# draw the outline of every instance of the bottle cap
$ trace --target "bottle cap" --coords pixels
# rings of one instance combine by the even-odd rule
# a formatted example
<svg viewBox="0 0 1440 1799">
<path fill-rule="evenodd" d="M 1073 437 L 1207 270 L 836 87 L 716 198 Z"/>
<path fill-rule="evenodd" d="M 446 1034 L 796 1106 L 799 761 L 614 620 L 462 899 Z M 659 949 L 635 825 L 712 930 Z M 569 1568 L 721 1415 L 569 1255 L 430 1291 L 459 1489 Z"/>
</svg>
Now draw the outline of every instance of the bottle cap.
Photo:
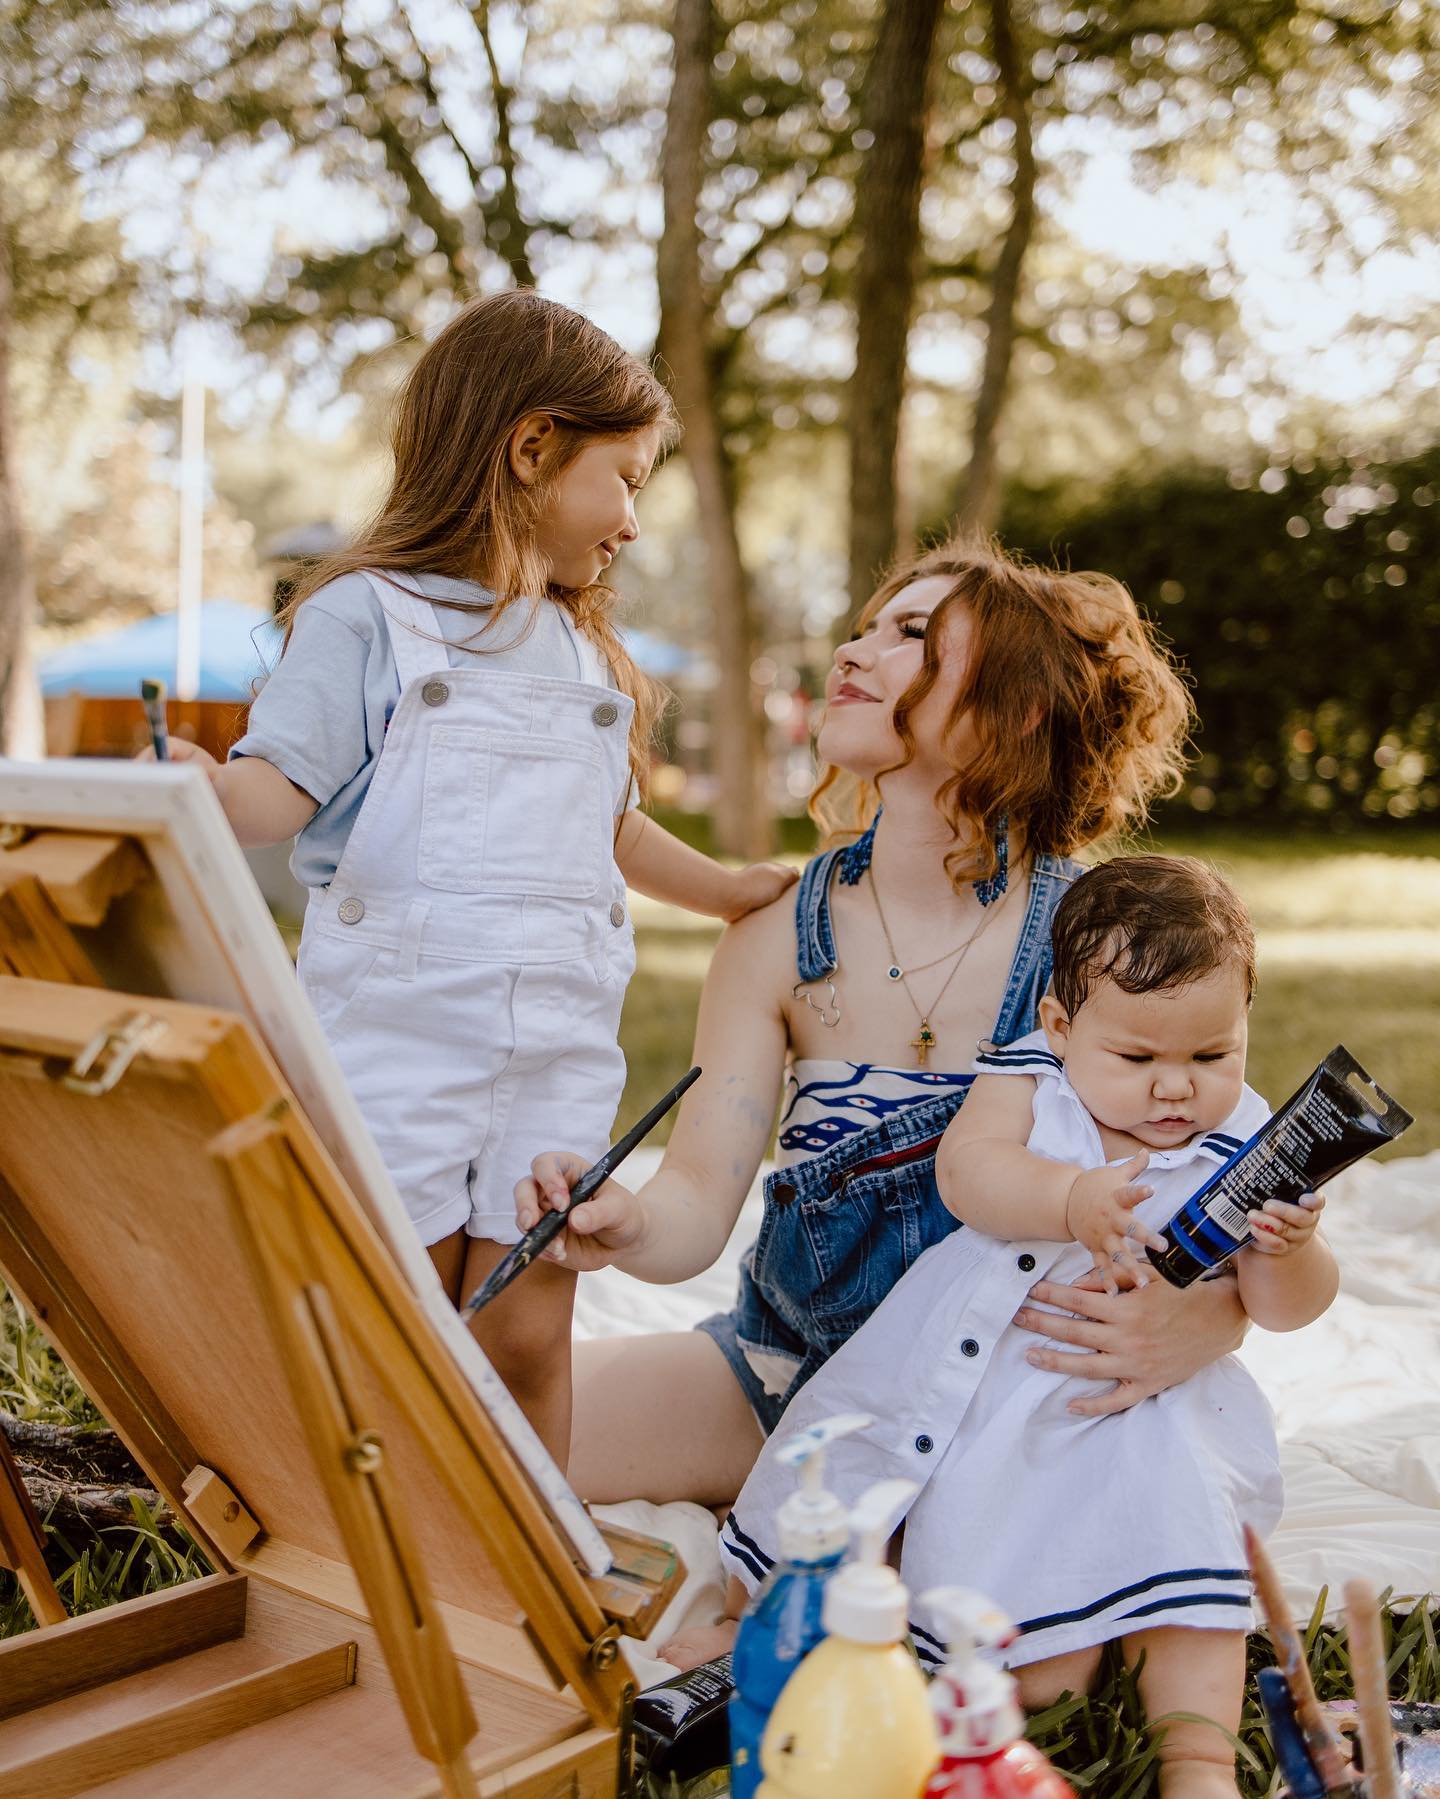
<svg viewBox="0 0 1440 1799">
<path fill-rule="evenodd" d="M 979 1658 L 978 1649 L 1003 1647 L 1015 1638 L 1015 1625 L 989 1600 L 968 1588 L 946 1587 L 925 1592 L 922 1603 L 934 1614 L 947 1647 L 947 1658 L 931 1686 L 931 1700 L 945 1757 L 956 1759 L 991 1757 L 1021 1739 L 1025 1722 L 1016 1698 L 1016 1682 L 1007 1671 Z"/>
<path fill-rule="evenodd" d="M 849 1542 L 849 1516 L 841 1500 L 823 1487 L 824 1452 L 829 1443 L 873 1423 L 872 1415 L 856 1413 L 836 1416 L 790 1436 L 777 1451 L 777 1459 L 784 1465 L 799 1470 L 800 1490 L 785 1500 L 777 1514 L 781 1559 L 794 1562 L 817 1562 L 842 1552 Z"/>
<path fill-rule="evenodd" d="M 878 1483 L 867 1491 L 850 1515 L 850 1525 L 857 1538 L 854 1560 L 839 1570 L 827 1583 L 822 1611 L 823 1627 L 828 1635 L 866 1644 L 900 1643 L 908 1628 L 908 1594 L 897 1573 L 884 1562 L 884 1550 L 910 1500 L 919 1490 L 918 1483 L 902 1480 Z"/>
</svg>

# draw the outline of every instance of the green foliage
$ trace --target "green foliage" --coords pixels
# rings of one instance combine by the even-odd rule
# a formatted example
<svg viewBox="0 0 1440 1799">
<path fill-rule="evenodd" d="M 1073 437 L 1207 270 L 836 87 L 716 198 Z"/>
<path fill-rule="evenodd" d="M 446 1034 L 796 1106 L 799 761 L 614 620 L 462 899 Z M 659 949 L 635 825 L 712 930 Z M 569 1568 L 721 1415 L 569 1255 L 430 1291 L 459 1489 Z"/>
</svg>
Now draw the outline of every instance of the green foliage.
<svg viewBox="0 0 1440 1799">
<path fill-rule="evenodd" d="M 1121 489 L 1073 514 L 1055 496 L 1017 491 L 1010 496 L 1004 531 L 1007 540 L 1042 557 L 1054 550 L 1075 567 L 1099 568 L 1122 578 L 1157 622 L 1192 675 L 1201 723 L 1196 739 L 1200 757 L 1184 803 L 1220 818 L 1293 818 L 1345 824 L 1369 818 L 1419 819 L 1440 810 L 1440 447 L 1386 466 L 1354 458 L 1308 459 L 1229 481 L 1218 472 L 1177 470 Z"/>
</svg>

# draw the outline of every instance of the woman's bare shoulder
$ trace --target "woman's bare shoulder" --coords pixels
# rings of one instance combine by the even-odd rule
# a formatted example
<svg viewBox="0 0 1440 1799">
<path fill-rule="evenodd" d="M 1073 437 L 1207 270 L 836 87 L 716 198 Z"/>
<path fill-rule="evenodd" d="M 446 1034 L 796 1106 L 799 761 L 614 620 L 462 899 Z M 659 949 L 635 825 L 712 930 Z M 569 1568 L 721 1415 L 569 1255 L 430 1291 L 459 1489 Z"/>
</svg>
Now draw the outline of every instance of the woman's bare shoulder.
<svg viewBox="0 0 1440 1799">
<path fill-rule="evenodd" d="M 793 886 L 773 901 L 727 926 L 720 940 L 712 968 L 723 969 L 730 978 L 742 977 L 750 984 L 787 992 L 793 982 L 796 951 L 795 892 Z"/>
</svg>

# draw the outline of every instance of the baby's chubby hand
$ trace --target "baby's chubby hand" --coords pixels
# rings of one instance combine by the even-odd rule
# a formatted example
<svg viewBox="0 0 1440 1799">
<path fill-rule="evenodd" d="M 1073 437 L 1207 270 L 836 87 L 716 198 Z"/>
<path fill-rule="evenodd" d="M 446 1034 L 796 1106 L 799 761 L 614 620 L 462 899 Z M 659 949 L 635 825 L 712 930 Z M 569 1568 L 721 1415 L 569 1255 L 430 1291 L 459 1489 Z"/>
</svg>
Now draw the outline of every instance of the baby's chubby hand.
<svg viewBox="0 0 1440 1799">
<path fill-rule="evenodd" d="M 1127 1284 L 1144 1287 L 1149 1278 L 1136 1252 L 1143 1246 L 1163 1252 L 1168 1246 L 1164 1238 L 1134 1217 L 1134 1208 L 1154 1193 L 1151 1187 L 1137 1183 L 1148 1162 L 1148 1152 L 1140 1151 L 1122 1166 L 1094 1168 L 1079 1175 L 1071 1185 L 1066 1202 L 1066 1227 L 1073 1239 L 1086 1247 L 1095 1259 L 1095 1270 L 1108 1292 L 1118 1292 L 1117 1268 L 1127 1277 Z"/>
<path fill-rule="evenodd" d="M 564 1233 L 543 1252 L 543 1256 L 579 1272 L 606 1267 L 638 1243 L 643 1232 L 644 1214 L 638 1197 L 612 1179 L 607 1181 L 575 1210 Z M 531 1174 L 516 1184 L 515 1193 L 517 1226 L 523 1233 L 536 1226 L 547 1211 L 568 1212 L 571 1190 L 589 1166 L 582 1157 L 566 1152 L 547 1152 L 533 1160 Z"/>
<path fill-rule="evenodd" d="M 1274 1199 L 1267 1201 L 1261 1210 L 1250 1214 L 1251 1248 L 1269 1256 L 1289 1255 L 1306 1246 L 1314 1235 L 1326 1202 L 1322 1194 L 1306 1193 L 1294 1204 Z"/>
<path fill-rule="evenodd" d="M 759 862 L 734 872 L 729 883 L 729 896 L 721 916 L 730 923 L 774 901 L 798 880 L 798 871 L 783 864 L 772 862 Z"/>
</svg>

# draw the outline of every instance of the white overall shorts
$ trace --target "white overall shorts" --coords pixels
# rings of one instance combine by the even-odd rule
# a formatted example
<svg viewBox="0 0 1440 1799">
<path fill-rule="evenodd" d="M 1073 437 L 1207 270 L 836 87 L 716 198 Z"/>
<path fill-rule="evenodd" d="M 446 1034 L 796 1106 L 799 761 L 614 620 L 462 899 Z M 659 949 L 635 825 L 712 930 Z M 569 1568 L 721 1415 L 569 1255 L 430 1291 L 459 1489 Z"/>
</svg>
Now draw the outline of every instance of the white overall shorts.
<svg viewBox="0 0 1440 1799">
<path fill-rule="evenodd" d="M 544 1149 L 567 1148 L 592 1161 L 606 1149 L 626 1071 L 617 1033 L 624 994 L 635 963 L 634 939 L 614 850 L 615 816 L 629 794 L 628 741 L 633 702 L 609 685 L 604 659 L 564 613 L 584 678 L 572 680 L 448 665 L 443 632 L 431 603 L 367 572 L 385 612 L 402 689 L 366 796 L 329 888 L 311 892 L 298 959 L 299 978 L 423 1243 L 433 1244 L 457 1230 L 507 1244 L 518 1239 L 512 1188 Z"/>
</svg>

